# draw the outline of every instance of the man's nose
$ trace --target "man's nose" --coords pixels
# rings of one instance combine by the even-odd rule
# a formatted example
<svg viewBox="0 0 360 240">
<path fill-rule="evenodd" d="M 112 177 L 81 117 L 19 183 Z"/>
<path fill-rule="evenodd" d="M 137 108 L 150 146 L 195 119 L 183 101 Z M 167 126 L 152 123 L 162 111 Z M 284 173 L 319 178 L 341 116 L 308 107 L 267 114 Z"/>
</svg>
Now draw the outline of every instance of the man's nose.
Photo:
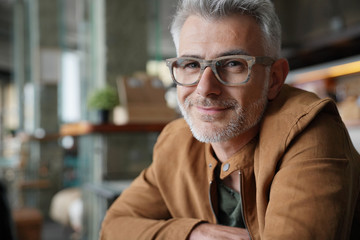
<svg viewBox="0 0 360 240">
<path fill-rule="evenodd" d="M 217 79 L 214 72 L 212 71 L 211 67 L 206 67 L 198 83 L 196 88 L 196 92 L 200 95 L 204 97 L 206 97 L 212 94 L 218 95 L 221 93 L 221 89 L 222 85 Z"/>
</svg>

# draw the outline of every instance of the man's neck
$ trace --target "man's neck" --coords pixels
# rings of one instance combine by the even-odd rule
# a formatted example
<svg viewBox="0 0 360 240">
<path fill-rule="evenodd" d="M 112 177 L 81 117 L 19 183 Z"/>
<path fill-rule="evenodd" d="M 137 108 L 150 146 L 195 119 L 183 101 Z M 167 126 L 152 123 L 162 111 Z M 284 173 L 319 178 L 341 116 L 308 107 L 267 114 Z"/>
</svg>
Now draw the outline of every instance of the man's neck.
<svg viewBox="0 0 360 240">
<path fill-rule="evenodd" d="M 226 161 L 232 156 L 239 151 L 258 134 L 259 128 L 259 126 L 257 125 L 244 133 L 234 138 L 227 140 L 229 141 L 211 143 L 211 145 L 215 154 L 217 158 L 220 162 L 224 162 Z"/>
</svg>

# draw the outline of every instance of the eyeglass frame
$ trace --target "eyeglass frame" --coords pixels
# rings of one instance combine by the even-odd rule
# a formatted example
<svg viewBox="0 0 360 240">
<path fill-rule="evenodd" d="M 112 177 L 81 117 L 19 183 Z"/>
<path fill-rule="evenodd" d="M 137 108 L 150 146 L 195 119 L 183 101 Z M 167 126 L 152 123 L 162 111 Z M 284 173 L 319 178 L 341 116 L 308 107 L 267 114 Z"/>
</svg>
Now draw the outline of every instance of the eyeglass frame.
<svg viewBox="0 0 360 240">
<path fill-rule="evenodd" d="M 209 66 L 216 77 L 218 81 L 224 85 L 229 86 L 238 86 L 242 85 L 246 83 L 250 80 L 251 70 L 254 64 L 261 64 L 265 66 L 271 66 L 276 60 L 270 57 L 266 56 L 260 56 L 238 55 L 227 55 L 229 56 L 224 56 L 209 60 L 202 59 L 193 57 L 184 57 L 172 58 L 166 59 L 166 64 L 170 71 L 171 76 L 173 81 L 178 85 L 183 86 L 196 86 L 199 82 L 206 68 Z M 222 80 L 217 71 L 216 66 L 216 62 L 226 59 L 232 59 L 234 58 L 239 58 L 243 59 L 247 62 L 248 66 L 248 71 L 247 78 L 243 81 L 239 83 L 229 83 Z M 194 82 L 189 84 L 185 84 L 178 82 L 175 78 L 173 71 L 173 63 L 181 59 L 192 60 L 199 62 L 200 66 L 200 71 L 198 79 Z"/>
</svg>

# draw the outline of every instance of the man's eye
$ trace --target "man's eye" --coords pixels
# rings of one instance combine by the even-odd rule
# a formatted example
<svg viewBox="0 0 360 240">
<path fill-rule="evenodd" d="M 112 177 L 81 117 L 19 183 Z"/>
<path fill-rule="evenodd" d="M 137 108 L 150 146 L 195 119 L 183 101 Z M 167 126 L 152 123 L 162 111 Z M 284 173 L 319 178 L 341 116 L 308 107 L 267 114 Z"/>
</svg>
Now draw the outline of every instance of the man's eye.
<svg viewBox="0 0 360 240">
<path fill-rule="evenodd" d="M 244 63 L 240 61 L 232 60 L 233 61 L 229 61 L 224 64 L 223 67 L 240 67 L 238 66 L 243 67 L 244 65 Z"/>
<path fill-rule="evenodd" d="M 193 61 L 195 62 L 185 62 L 181 65 L 183 65 L 183 68 L 199 68 L 200 66 L 199 62 Z"/>
<path fill-rule="evenodd" d="M 241 59 L 230 59 L 232 60 L 225 61 L 221 63 L 221 69 L 224 71 L 238 73 L 244 72 L 247 68 L 247 62 Z"/>
</svg>

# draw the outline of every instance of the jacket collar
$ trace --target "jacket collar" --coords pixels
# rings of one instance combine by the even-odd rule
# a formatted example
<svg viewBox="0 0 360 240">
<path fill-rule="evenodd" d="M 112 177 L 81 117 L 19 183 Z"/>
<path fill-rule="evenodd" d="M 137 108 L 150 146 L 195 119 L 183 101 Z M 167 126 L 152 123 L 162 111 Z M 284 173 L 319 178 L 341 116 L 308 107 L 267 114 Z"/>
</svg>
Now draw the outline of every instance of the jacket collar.
<svg viewBox="0 0 360 240">
<path fill-rule="evenodd" d="M 215 180 L 214 171 L 218 164 L 220 164 L 220 180 L 225 178 L 235 171 L 238 171 L 246 168 L 253 167 L 254 159 L 254 153 L 256 146 L 258 142 L 258 137 L 255 137 L 240 150 L 231 157 L 226 161 L 222 163 L 216 159 L 214 152 L 210 144 L 206 144 L 205 149 L 205 155 L 207 167 L 208 178 L 209 182 Z"/>
</svg>

